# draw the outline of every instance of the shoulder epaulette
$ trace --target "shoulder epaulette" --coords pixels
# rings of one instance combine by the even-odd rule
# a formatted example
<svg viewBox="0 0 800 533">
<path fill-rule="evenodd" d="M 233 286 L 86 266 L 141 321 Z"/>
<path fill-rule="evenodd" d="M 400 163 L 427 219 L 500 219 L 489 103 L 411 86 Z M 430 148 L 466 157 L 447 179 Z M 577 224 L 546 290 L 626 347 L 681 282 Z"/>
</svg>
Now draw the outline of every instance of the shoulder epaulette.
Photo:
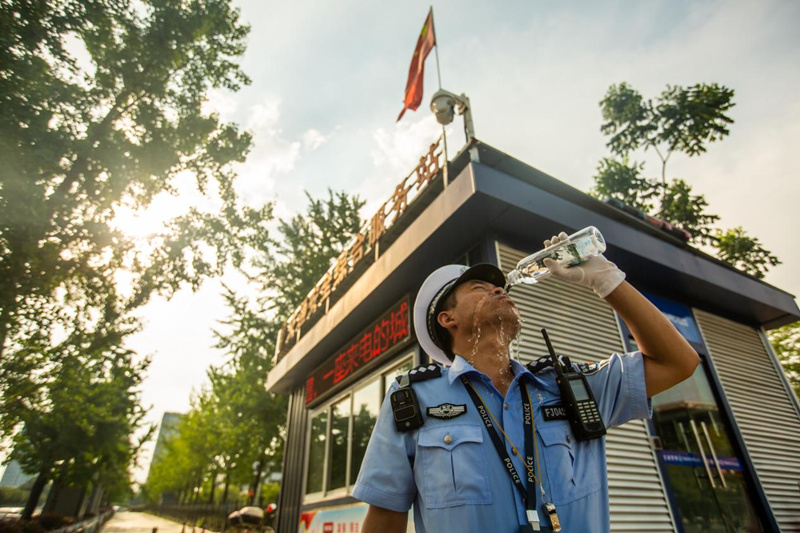
<svg viewBox="0 0 800 533">
<path fill-rule="evenodd" d="M 406 374 L 408 376 L 410 383 L 413 383 L 430 379 L 441 377 L 441 368 L 438 364 L 430 363 L 429 364 L 421 365 L 412 369 Z M 401 375 L 396 378 L 396 379 L 399 384 L 405 375 Z"/>
<path fill-rule="evenodd" d="M 575 365 L 580 372 L 586 375 L 591 375 L 596 373 L 600 371 L 608 362 L 607 360 L 599 363 L 595 362 L 590 362 L 580 363 Z"/>
<path fill-rule="evenodd" d="M 536 374 L 548 368 L 552 368 L 553 364 L 551 357 L 548 355 L 540 358 L 534 362 L 530 363 L 526 366 L 531 373 Z M 559 360 L 564 367 L 571 368 L 572 365 L 568 357 L 564 356 L 559 356 Z"/>
</svg>

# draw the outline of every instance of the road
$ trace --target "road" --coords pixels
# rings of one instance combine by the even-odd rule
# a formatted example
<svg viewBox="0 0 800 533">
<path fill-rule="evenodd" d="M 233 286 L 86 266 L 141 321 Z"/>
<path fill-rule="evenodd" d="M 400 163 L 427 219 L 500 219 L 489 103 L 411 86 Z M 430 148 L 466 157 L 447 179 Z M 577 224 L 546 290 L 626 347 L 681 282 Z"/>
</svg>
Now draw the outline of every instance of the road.
<svg viewBox="0 0 800 533">
<path fill-rule="evenodd" d="M 183 528 L 182 524 L 149 514 L 140 512 L 125 512 L 117 512 L 104 526 L 100 533 L 153 533 L 154 528 L 157 528 L 157 533 L 181 533 Z M 191 533 L 191 528 L 187 528 L 186 533 Z"/>
</svg>

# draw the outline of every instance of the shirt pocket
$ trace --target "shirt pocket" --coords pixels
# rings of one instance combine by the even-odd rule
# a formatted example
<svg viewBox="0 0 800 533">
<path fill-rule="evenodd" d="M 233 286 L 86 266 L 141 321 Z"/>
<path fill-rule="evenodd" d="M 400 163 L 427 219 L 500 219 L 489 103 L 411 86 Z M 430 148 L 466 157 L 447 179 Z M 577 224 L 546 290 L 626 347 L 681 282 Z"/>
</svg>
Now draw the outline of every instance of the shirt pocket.
<svg viewBox="0 0 800 533">
<path fill-rule="evenodd" d="M 537 428 L 544 445 L 544 462 L 547 478 L 543 481 L 549 489 L 548 496 L 554 504 L 566 504 L 583 497 L 598 490 L 604 477 L 605 467 L 598 460 L 597 449 L 600 445 L 601 439 L 578 442 L 573 436 L 568 422 L 547 422 L 544 429 Z"/>
<path fill-rule="evenodd" d="M 480 426 L 450 424 L 421 429 L 418 435 L 415 468 L 415 479 L 422 500 L 426 508 L 442 508 L 474 504 L 492 504 L 492 497 L 488 479 L 483 442 L 483 434 Z"/>
</svg>

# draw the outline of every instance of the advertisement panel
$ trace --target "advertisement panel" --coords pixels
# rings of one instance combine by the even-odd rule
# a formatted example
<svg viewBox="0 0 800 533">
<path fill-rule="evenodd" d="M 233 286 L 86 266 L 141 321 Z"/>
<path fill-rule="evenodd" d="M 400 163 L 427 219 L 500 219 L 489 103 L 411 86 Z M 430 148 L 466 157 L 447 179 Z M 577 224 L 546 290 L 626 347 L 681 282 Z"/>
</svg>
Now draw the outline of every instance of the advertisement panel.
<svg viewBox="0 0 800 533">
<path fill-rule="evenodd" d="M 302 512 L 298 529 L 298 533 L 360 533 L 362 524 L 368 508 L 368 504 L 358 503 L 353 505 L 330 508 L 323 508 Z M 409 513 L 407 533 L 414 533 L 412 509 Z"/>
</svg>

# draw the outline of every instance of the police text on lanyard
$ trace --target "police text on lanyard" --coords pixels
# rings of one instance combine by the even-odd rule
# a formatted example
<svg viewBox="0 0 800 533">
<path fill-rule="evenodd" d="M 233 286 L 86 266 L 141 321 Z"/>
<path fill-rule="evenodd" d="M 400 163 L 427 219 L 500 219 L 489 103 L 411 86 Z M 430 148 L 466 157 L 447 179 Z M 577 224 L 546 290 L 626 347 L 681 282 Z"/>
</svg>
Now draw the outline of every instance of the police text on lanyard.
<svg viewBox="0 0 800 533">
<path fill-rule="evenodd" d="M 527 487 L 524 486 L 498 433 L 492 420 L 493 416 L 467 377 L 462 375 L 460 378 L 477 409 L 497 452 L 516 487 L 520 492 L 522 499 L 526 506 L 526 515 L 530 525 L 520 526 L 520 533 L 524 531 L 553 531 L 549 527 L 542 529 L 539 524 L 539 519 L 536 507 L 536 488 L 537 480 L 534 474 L 536 459 L 534 454 L 535 440 L 533 421 L 533 413 L 527 388 L 520 379 L 519 383 L 522 399 L 523 410 L 525 461 L 527 474 Z M 509 439 L 513 452 L 522 459 L 517 449 Z M 544 490 L 539 479 L 539 485 L 544 501 Z"/>
</svg>

